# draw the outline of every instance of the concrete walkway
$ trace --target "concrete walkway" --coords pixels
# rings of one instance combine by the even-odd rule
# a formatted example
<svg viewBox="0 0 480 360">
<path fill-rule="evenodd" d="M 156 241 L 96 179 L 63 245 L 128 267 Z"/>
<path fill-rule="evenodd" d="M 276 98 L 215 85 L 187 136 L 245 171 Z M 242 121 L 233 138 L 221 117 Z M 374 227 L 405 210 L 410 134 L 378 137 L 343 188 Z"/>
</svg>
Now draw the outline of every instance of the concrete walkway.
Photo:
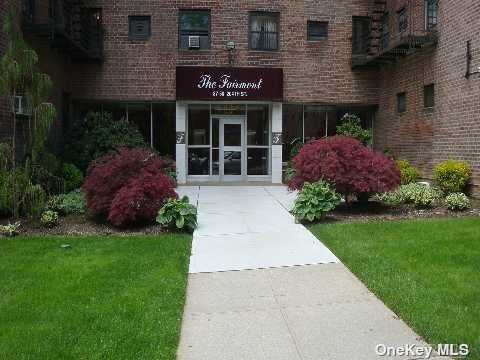
<svg viewBox="0 0 480 360">
<path fill-rule="evenodd" d="M 193 236 L 192 255 L 190 262 L 190 273 L 239 270 L 338 262 L 337 258 L 304 227 L 295 223 L 293 218 L 287 210 L 293 205 L 294 194 L 289 194 L 284 187 L 235 186 L 205 186 L 203 187 L 182 187 L 179 193 L 188 195 L 191 201 L 198 204 L 199 225 Z"/>
<path fill-rule="evenodd" d="M 178 360 L 250 360 L 270 359 L 274 360 L 369 359 L 412 359 L 418 357 L 380 357 L 375 354 L 375 345 L 402 346 L 409 344 L 425 345 L 413 331 L 380 301 L 324 246 L 304 227 L 295 223 L 288 211 L 293 202 L 293 195 L 288 193 L 284 187 L 183 187 L 178 190 L 199 204 L 199 228 L 194 234 L 187 298 L 178 353 Z"/>
</svg>

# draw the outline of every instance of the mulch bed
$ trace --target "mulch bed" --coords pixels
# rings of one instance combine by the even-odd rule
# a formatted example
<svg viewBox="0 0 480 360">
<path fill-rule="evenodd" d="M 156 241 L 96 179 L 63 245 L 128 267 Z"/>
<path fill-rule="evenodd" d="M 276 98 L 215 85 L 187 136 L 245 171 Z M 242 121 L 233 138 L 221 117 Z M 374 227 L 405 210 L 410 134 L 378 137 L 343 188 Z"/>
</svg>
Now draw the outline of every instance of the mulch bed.
<svg viewBox="0 0 480 360">
<path fill-rule="evenodd" d="M 341 205 L 327 216 L 322 222 L 326 223 L 333 222 L 352 222 L 356 221 L 393 220 L 442 217 L 480 217 L 480 201 L 477 201 L 472 204 L 472 208 L 468 210 L 460 212 L 454 212 L 444 208 L 418 209 L 411 205 L 389 206 L 374 202 L 370 202 L 367 206 L 360 206 L 353 203 L 347 206 L 345 204 Z M 132 229 L 125 229 L 117 228 L 108 224 L 96 222 L 84 215 L 61 217 L 59 225 L 51 229 L 43 227 L 39 221 L 22 219 L 19 231 L 20 235 L 132 235 L 161 234 L 167 231 L 164 227 L 156 224 L 140 226 Z M 8 219 L 0 219 L 0 224 L 8 224 Z"/>
<path fill-rule="evenodd" d="M 46 228 L 39 222 L 31 220 L 21 220 L 21 225 L 19 231 L 19 235 L 139 235 L 160 234 L 166 232 L 165 228 L 157 224 L 141 226 L 131 229 L 125 229 L 117 228 L 108 224 L 96 222 L 84 215 L 79 215 L 77 216 L 73 216 L 61 217 L 59 220 L 60 224 L 52 229 Z M 0 223 L 5 224 L 9 222 L 3 219 Z"/>
<path fill-rule="evenodd" d="M 427 209 L 419 209 L 412 205 L 405 205 L 389 206 L 374 202 L 370 202 L 367 206 L 362 206 L 354 204 L 347 205 L 341 205 L 327 216 L 324 222 L 337 222 L 341 221 L 345 222 L 358 221 L 389 220 L 393 220 L 442 217 L 480 217 L 480 204 L 476 201 L 470 210 L 455 212 L 442 207 Z"/>
</svg>

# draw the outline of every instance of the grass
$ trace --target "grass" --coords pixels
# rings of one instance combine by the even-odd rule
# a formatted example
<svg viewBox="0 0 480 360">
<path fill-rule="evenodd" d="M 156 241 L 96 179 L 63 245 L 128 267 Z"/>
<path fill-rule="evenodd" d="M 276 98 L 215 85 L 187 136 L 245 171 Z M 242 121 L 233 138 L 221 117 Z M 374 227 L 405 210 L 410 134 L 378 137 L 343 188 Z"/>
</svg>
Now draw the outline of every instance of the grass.
<svg viewBox="0 0 480 360">
<path fill-rule="evenodd" d="M 185 295 L 191 236 L 176 234 L 169 235 L 121 237 L 115 236 L 67 237 L 22 237 L 0 240 L 0 359 L 174 359 L 178 342 Z M 61 248 L 62 244 L 70 244 L 70 249 Z"/>
<path fill-rule="evenodd" d="M 469 344 L 470 352 L 469 359 L 480 359 L 480 219 L 468 218 L 459 219 L 435 219 L 386 222 L 320 224 L 313 226 L 311 230 L 323 242 L 380 298 L 398 315 L 431 344 L 446 343 L 460 344 L 464 343 Z"/>
</svg>

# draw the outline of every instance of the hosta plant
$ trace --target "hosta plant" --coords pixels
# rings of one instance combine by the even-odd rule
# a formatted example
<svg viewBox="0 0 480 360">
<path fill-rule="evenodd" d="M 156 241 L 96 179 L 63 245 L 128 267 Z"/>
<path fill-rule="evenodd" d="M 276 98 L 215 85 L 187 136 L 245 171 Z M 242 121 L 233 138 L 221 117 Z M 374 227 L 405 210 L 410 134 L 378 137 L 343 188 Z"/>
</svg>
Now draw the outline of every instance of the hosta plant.
<svg viewBox="0 0 480 360">
<path fill-rule="evenodd" d="M 49 210 L 43 212 L 40 218 L 40 220 L 43 226 L 48 228 L 52 228 L 58 225 L 59 221 L 59 217 L 57 212 Z"/>
<path fill-rule="evenodd" d="M 187 195 L 180 199 L 173 198 L 169 199 L 159 211 L 156 219 L 158 223 L 164 226 L 176 228 L 182 230 L 193 231 L 197 225 L 197 210 L 195 206 L 190 204 Z"/>
<path fill-rule="evenodd" d="M 445 201 L 447 208 L 453 211 L 462 211 L 467 209 L 471 207 L 471 203 L 468 197 L 463 193 L 450 193 L 445 199 Z"/>
<path fill-rule="evenodd" d="M 298 195 L 295 201 L 293 212 L 297 221 L 305 221 L 312 222 L 323 218 L 326 214 L 334 209 L 341 202 L 341 198 L 330 184 L 324 181 L 319 181 L 314 183 L 305 183 Z"/>
<path fill-rule="evenodd" d="M 19 232 L 18 231 L 21 225 L 22 224 L 18 221 L 14 223 L 10 223 L 6 225 L 0 225 L 0 234 L 1 234 L 7 237 L 13 237 L 17 235 L 18 235 Z"/>
</svg>

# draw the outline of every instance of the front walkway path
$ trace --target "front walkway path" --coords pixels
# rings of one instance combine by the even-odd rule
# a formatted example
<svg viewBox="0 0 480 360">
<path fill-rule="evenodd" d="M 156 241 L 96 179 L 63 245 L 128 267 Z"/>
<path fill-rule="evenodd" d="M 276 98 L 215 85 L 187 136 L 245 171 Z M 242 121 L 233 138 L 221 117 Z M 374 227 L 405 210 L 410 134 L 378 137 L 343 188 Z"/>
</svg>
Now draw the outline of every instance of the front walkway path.
<svg viewBox="0 0 480 360">
<path fill-rule="evenodd" d="M 192 202 L 198 202 L 199 225 L 193 236 L 192 253 L 190 264 L 190 273 L 239 270 L 336 262 L 337 258 L 304 227 L 295 223 L 293 218 L 287 210 L 293 202 L 293 194 L 288 194 L 284 187 L 278 186 L 263 187 L 255 186 L 206 186 L 200 187 L 180 187 L 180 193 L 188 195 Z"/>
<path fill-rule="evenodd" d="M 393 358 L 375 356 L 375 345 L 400 346 L 407 344 L 423 344 L 418 337 L 381 302 L 304 227 L 295 223 L 287 209 L 291 208 L 293 197 L 284 187 L 203 187 L 181 187 L 178 192 L 188 195 L 193 202 L 198 202 L 199 226 L 194 235 L 187 298 L 178 353 L 178 360 L 293 360 L 297 359 L 306 360 L 339 359 L 352 360 Z M 403 359 L 411 359 L 414 357 L 397 357 Z M 309 266 L 291 266 L 313 264 Z"/>
</svg>

